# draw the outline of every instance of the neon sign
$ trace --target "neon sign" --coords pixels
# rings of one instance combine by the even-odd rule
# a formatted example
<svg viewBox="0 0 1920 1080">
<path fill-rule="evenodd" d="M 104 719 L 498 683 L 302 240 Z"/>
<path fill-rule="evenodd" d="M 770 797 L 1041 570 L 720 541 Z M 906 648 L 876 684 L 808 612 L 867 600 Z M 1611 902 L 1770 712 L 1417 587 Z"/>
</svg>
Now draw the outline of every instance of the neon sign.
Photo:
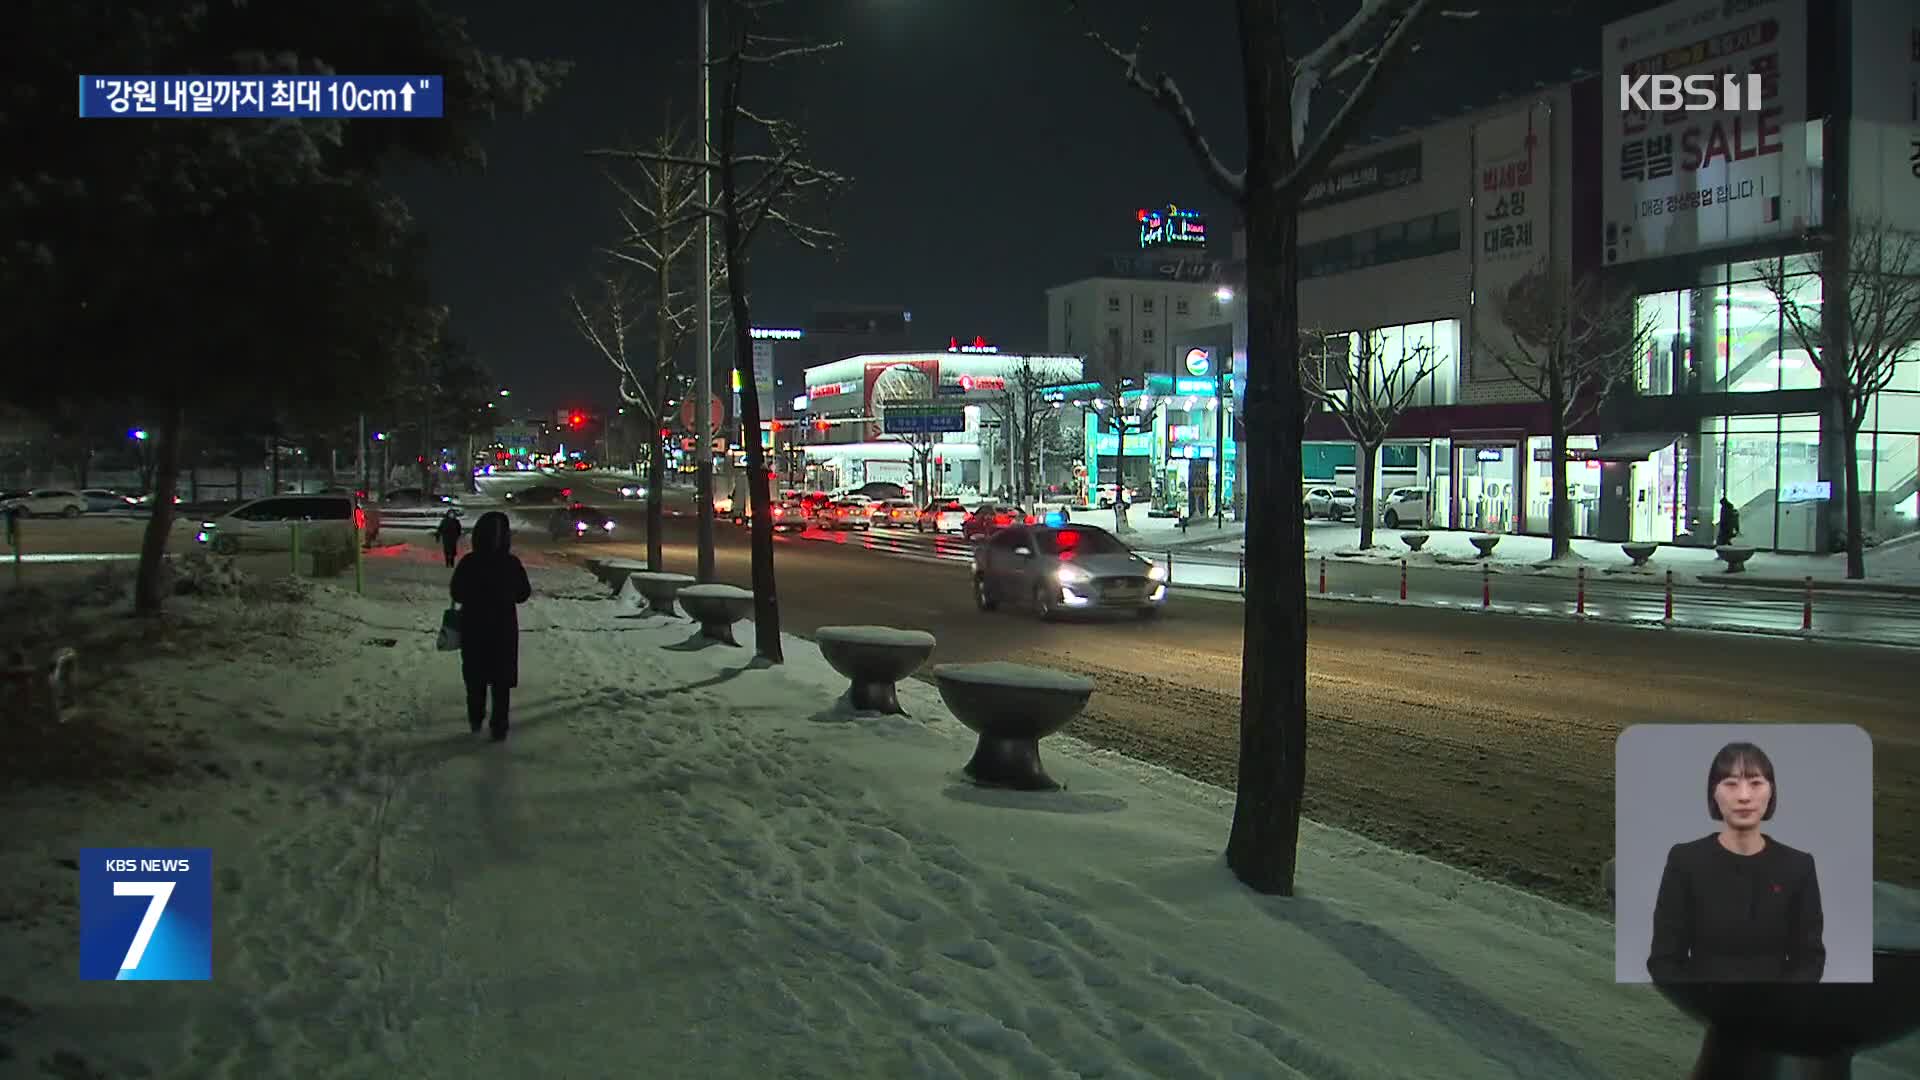
<svg viewBox="0 0 1920 1080">
<path fill-rule="evenodd" d="M 1170 204 L 1163 209 L 1141 209 L 1136 212 L 1136 219 L 1139 229 L 1140 245 L 1143 249 L 1151 247 L 1190 244 L 1204 245 L 1207 239 L 1205 220 L 1199 212 Z"/>
<path fill-rule="evenodd" d="M 981 336 L 977 336 L 967 343 L 963 343 L 956 337 L 950 337 L 947 351 L 951 353 L 996 354 L 1000 351 L 997 346 L 991 345 Z"/>
<path fill-rule="evenodd" d="M 975 391 L 1002 390 L 1006 389 L 1006 381 L 1004 377 L 992 376 L 961 375 L 957 383 L 963 391 Z"/>
<path fill-rule="evenodd" d="M 797 340 L 804 337 L 804 330 L 794 329 L 753 327 L 750 331 L 750 338 L 757 340 Z"/>
</svg>

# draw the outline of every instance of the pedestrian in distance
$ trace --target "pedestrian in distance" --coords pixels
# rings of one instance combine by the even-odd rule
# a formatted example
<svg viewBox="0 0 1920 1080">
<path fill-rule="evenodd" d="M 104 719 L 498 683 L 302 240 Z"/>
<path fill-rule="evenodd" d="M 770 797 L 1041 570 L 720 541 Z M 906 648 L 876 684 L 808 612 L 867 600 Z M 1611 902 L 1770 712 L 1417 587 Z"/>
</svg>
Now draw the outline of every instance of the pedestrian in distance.
<svg viewBox="0 0 1920 1080">
<path fill-rule="evenodd" d="M 437 524 L 433 534 L 440 542 L 443 548 L 446 564 L 450 568 L 455 566 L 458 549 L 463 527 L 454 510 L 449 509 Z"/>
<path fill-rule="evenodd" d="M 1729 546 L 1740 533 L 1738 511 L 1724 495 L 1720 501 L 1720 513 L 1716 542 L 1717 546 Z"/>
<path fill-rule="evenodd" d="M 518 684 L 518 631 L 516 606 L 531 598 L 530 582 L 523 565 L 510 551 L 510 527 L 506 515 L 495 510 L 482 515 L 473 529 L 471 551 L 459 561 L 450 584 L 451 599 L 459 609 L 461 668 L 466 691 L 470 729 L 476 734 L 488 719 L 492 741 L 504 741 L 508 735 L 511 692 Z M 491 717 L 487 707 L 491 695 Z"/>
</svg>

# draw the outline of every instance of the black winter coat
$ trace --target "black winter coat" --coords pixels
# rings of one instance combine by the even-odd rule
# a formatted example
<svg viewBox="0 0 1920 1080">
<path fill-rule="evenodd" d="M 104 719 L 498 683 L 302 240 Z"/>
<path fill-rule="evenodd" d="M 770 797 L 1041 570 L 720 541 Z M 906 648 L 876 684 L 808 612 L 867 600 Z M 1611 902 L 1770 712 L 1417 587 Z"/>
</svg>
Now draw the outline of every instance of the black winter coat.
<svg viewBox="0 0 1920 1080">
<path fill-rule="evenodd" d="M 1726 850 L 1714 835 L 1672 846 L 1658 891 L 1648 969 L 1656 982 L 1819 982 L 1825 967 L 1824 918 L 1813 856 L 1768 837 L 1763 851 L 1746 857 Z"/>
<path fill-rule="evenodd" d="M 462 674 L 466 682 L 515 687 L 518 681 L 518 631 L 516 605 L 530 599 L 531 585 L 523 564 L 508 551 L 472 551 L 458 562 L 450 586 L 451 598 L 460 608 L 459 618 Z"/>
</svg>

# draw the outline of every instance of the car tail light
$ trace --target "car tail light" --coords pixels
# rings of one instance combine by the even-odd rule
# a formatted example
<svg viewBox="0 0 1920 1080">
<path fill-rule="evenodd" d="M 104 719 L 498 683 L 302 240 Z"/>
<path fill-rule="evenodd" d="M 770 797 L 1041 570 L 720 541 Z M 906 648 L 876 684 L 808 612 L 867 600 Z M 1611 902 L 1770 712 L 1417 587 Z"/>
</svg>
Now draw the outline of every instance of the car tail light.
<svg viewBox="0 0 1920 1080">
<path fill-rule="evenodd" d="M 1003 527 L 1011 525 L 1011 516 L 1002 514 L 995 517 L 995 525 Z"/>
<path fill-rule="evenodd" d="M 772 516 L 777 518 L 783 516 L 783 509 L 779 507 L 774 507 L 771 512 Z"/>
<path fill-rule="evenodd" d="M 1028 514 L 1025 519 L 1025 523 L 1029 525 L 1037 524 L 1039 520 L 1035 515 Z"/>
</svg>

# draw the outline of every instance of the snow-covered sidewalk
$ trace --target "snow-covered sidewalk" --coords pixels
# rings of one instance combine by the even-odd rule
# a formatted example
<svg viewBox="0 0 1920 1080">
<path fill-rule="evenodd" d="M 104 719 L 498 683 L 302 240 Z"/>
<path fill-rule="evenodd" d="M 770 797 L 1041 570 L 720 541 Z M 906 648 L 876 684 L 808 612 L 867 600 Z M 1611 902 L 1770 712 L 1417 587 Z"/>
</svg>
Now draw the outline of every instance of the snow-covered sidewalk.
<svg viewBox="0 0 1920 1080">
<path fill-rule="evenodd" d="M 1583 564 L 1588 573 L 1660 578 L 1671 569 L 1679 579 L 1734 584 L 1800 584 L 1809 576 L 1818 584 L 1872 589 L 1876 587 L 1920 588 L 1920 538 L 1904 538 L 1866 551 L 1867 580 L 1856 583 L 1845 580 L 1845 556 L 1757 552 L 1740 575 L 1729 575 L 1713 549 L 1683 545 L 1661 545 L 1645 567 L 1634 567 L 1618 543 L 1584 539 L 1572 540 L 1574 559 L 1550 563 L 1551 545 L 1549 538 L 1524 535 L 1502 535 L 1491 558 L 1480 559 L 1467 531 L 1433 530 L 1420 552 L 1412 553 L 1400 538 L 1403 530 L 1375 529 L 1373 549 L 1359 551 L 1359 527 L 1353 524 L 1310 522 L 1307 527 L 1307 555 L 1356 561 L 1433 566 L 1479 567 L 1490 564 L 1496 572 L 1526 572 L 1572 577 Z M 1230 539 L 1204 549 L 1213 555 L 1243 554 L 1243 539 Z"/>
<path fill-rule="evenodd" d="M 757 668 L 743 649 L 689 649 L 690 623 L 628 617 L 583 572 L 536 568 L 536 599 L 526 607 L 513 739 L 495 746 L 466 733 L 454 659 L 432 651 L 446 571 L 411 548 L 377 562 L 364 598 L 333 588 L 267 622 L 287 628 L 229 655 L 156 659 L 138 669 L 110 706 L 184 733 L 190 771 L 113 801 L 0 795 L 14 841 L 0 866 L 19 897 L 45 897 L 43 913 L 0 941 L 25 1012 L 0 1028 L 16 1062 L 84 1061 L 107 1075 L 222 1077 L 955 1077 L 1640 1078 L 1684 1075 L 1699 1034 L 1651 989 L 1612 983 L 1611 928 L 1604 921 L 1330 829 L 1306 825 L 1297 899 L 1259 898 L 1236 885 L 1222 865 L 1228 794 L 1061 738 L 1044 751 L 1067 792 L 1029 795 L 975 789 L 958 775 L 972 742 L 924 684 L 901 688 L 911 719 L 854 717 L 837 700 L 844 686 L 806 642 L 789 639 L 784 667 Z M 81 983 L 74 978 L 73 858 L 80 846 L 210 845 L 216 863 L 213 983 Z M 1920 1047 L 1913 1039 L 1856 1065 L 1863 1080 L 1915 1075 Z"/>
</svg>

